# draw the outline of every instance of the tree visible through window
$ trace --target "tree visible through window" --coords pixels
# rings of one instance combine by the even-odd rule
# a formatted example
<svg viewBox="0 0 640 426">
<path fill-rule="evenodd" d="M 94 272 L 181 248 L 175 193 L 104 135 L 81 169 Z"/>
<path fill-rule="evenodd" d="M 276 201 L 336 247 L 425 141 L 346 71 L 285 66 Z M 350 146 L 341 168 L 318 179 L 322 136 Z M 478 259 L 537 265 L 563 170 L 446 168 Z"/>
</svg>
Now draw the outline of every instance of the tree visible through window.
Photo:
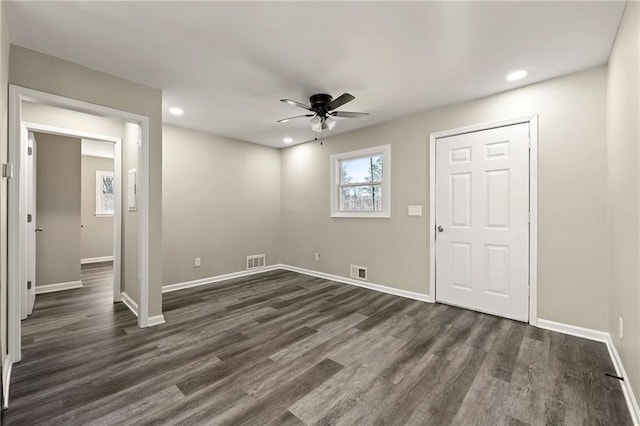
<svg viewBox="0 0 640 426">
<path fill-rule="evenodd" d="M 332 196 L 332 217 L 390 217 L 390 145 L 386 145 L 352 152 L 332 155 L 332 188 L 336 189 Z"/>
<path fill-rule="evenodd" d="M 114 179 L 113 172 L 107 171 L 96 171 L 96 215 L 101 216 L 110 216 L 114 214 L 115 210 Z"/>
<path fill-rule="evenodd" d="M 383 155 L 376 155 L 374 156 L 340 161 L 341 176 L 340 187 L 340 211 L 373 211 L 378 212 L 382 210 L 382 190 L 383 168 Z"/>
</svg>

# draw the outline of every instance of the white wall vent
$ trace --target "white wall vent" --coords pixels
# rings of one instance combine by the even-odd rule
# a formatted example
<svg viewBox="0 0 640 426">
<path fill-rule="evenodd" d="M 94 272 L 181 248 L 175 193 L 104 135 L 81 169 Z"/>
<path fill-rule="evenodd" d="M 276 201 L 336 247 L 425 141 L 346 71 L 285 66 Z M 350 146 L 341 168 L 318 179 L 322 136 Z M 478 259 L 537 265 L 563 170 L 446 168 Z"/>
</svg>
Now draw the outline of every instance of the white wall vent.
<svg viewBox="0 0 640 426">
<path fill-rule="evenodd" d="M 246 268 L 247 270 L 252 269 L 261 268 L 265 267 L 266 263 L 266 255 L 264 254 L 257 254 L 259 255 L 255 255 L 247 256 L 246 261 Z"/>
<path fill-rule="evenodd" d="M 360 266 L 354 265 L 350 265 L 350 277 L 356 279 L 360 280 L 367 281 L 367 267 Z"/>
</svg>

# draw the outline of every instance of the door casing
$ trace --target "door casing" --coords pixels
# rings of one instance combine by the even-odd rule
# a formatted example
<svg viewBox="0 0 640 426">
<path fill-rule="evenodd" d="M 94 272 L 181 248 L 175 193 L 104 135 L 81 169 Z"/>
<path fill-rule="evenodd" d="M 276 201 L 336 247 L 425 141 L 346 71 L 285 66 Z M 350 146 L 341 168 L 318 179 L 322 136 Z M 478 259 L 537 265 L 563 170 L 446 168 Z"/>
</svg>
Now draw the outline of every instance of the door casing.
<svg viewBox="0 0 640 426">
<path fill-rule="evenodd" d="M 529 159 L 529 208 L 531 215 L 529 226 L 529 314 L 528 323 L 537 326 L 537 201 L 538 118 L 538 114 L 528 114 L 498 121 L 474 125 L 433 133 L 429 137 L 429 198 L 430 202 L 429 221 L 429 300 L 436 301 L 436 246 L 435 242 L 436 234 L 436 190 L 435 186 L 436 178 L 436 142 L 441 138 L 486 130 L 518 124 L 528 123 L 530 144 Z"/>
</svg>

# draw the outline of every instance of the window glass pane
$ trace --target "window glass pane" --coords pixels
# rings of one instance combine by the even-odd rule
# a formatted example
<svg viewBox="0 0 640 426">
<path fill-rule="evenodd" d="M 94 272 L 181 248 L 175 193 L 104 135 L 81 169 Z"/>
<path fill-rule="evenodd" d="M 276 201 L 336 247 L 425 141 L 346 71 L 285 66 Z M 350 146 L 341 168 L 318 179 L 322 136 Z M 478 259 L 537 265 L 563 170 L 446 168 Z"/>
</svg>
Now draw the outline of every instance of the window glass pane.
<svg viewBox="0 0 640 426">
<path fill-rule="evenodd" d="M 362 186 L 340 187 L 340 211 L 378 212 L 382 210 L 382 189 L 381 185 L 362 185 Z"/>
<path fill-rule="evenodd" d="M 340 163 L 341 175 L 341 179 L 340 183 L 362 183 L 382 180 L 383 155 L 374 155 L 376 156 L 362 158 L 341 160 Z"/>
</svg>

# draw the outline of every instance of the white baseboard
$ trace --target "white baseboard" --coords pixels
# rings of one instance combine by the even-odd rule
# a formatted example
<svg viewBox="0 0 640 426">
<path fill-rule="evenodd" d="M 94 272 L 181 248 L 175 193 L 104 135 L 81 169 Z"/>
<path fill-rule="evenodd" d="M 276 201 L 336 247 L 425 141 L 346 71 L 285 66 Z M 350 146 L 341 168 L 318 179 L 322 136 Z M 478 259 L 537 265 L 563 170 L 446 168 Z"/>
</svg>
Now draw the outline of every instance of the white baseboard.
<svg viewBox="0 0 640 426">
<path fill-rule="evenodd" d="M 111 256 L 102 256 L 104 257 L 99 257 L 87 258 L 81 259 L 81 264 L 87 264 L 104 262 L 113 261 L 115 257 Z"/>
<path fill-rule="evenodd" d="M 606 343 L 608 350 L 616 371 L 616 374 L 624 379 L 621 383 L 622 388 L 634 425 L 640 425 L 640 408 L 638 404 L 638 401 L 635 397 L 634 393 L 623 365 L 622 361 L 610 335 L 608 334 Z"/>
<path fill-rule="evenodd" d="M 423 294 L 405 290 L 398 289 L 386 286 L 335 275 L 292 266 L 283 264 L 276 264 L 259 269 L 242 271 L 211 277 L 186 282 L 171 284 L 163 286 L 163 293 L 214 283 L 227 280 L 275 270 L 286 270 L 320 278 L 352 285 L 419 301 L 432 302 L 430 296 Z"/>
<path fill-rule="evenodd" d="M 281 265 L 271 265 L 263 268 L 253 269 L 204 278 L 196 280 L 184 282 L 165 285 L 161 288 L 163 293 L 175 291 L 183 289 L 205 285 L 227 280 L 256 274 L 279 269 L 283 269 Z"/>
<path fill-rule="evenodd" d="M 165 319 L 163 315 L 161 314 L 159 315 L 153 316 L 148 318 L 148 322 L 147 327 L 150 327 L 158 325 L 165 323 Z"/>
<path fill-rule="evenodd" d="M 36 285 L 36 294 L 42 294 L 72 289 L 81 288 L 83 287 L 82 281 L 71 281 L 69 282 L 64 282 L 51 284 L 41 285 Z"/>
<path fill-rule="evenodd" d="M 279 265 L 281 270 L 282 269 L 307 275 L 356 286 L 376 291 L 394 295 L 415 300 L 433 303 L 431 296 L 425 294 L 399 289 L 387 286 L 364 281 L 357 280 L 341 276 L 326 273 L 287 265 Z"/>
<path fill-rule="evenodd" d="M 587 339 L 606 343 L 608 338 L 608 332 L 594 330 L 572 325 L 557 322 L 543 319 L 538 319 L 537 327 L 545 329 Z"/>
<path fill-rule="evenodd" d="M 591 340 L 605 343 L 617 375 L 623 378 L 620 382 L 625 399 L 634 425 L 640 425 L 640 409 L 636 398 L 635 397 L 620 357 L 609 333 L 552 321 L 542 319 L 538 319 L 538 327 L 541 328 Z"/>
<path fill-rule="evenodd" d="M 9 389 L 11 377 L 12 368 L 12 364 L 11 360 L 10 355 L 7 355 L 3 364 L 2 374 L 3 394 L 3 399 L 2 403 L 4 408 L 8 408 L 9 402 Z"/>
<path fill-rule="evenodd" d="M 121 302 L 131 310 L 137 318 L 139 316 L 138 311 L 138 305 L 125 291 L 121 292 Z"/>
</svg>

